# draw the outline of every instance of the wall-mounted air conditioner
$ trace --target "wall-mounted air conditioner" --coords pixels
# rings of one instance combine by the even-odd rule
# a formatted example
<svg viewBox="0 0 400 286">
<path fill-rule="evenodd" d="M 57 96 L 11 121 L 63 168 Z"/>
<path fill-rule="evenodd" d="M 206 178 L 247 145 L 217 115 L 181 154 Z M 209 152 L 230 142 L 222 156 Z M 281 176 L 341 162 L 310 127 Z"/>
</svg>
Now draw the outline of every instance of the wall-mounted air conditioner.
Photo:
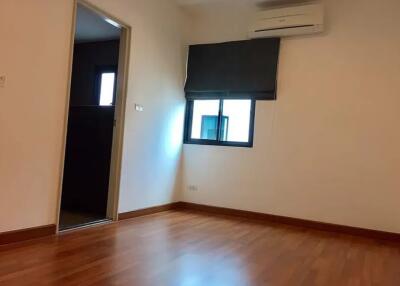
<svg viewBox="0 0 400 286">
<path fill-rule="evenodd" d="M 324 28 L 324 10 L 322 4 L 308 4 L 304 5 L 294 6 L 282 8 L 276 8 L 259 12 L 257 14 L 253 23 L 250 27 L 249 34 L 250 38 L 281 37 L 296 35 L 310 34 L 315 33 L 322 32 Z"/>
</svg>

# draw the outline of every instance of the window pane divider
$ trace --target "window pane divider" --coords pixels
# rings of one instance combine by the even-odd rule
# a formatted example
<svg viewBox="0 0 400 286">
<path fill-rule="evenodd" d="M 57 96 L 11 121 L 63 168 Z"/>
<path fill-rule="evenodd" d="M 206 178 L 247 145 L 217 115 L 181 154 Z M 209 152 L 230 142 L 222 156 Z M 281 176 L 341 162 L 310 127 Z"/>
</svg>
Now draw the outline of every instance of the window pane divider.
<svg viewBox="0 0 400 286">
<path fill-rule="evenodd" d="M 217 142 L 221 142 L 221 131 L 222 121 L 223 105 L 223 99 L 220 99 L 219 106 L 218 118 L 217 127 Z"/>
</svg>

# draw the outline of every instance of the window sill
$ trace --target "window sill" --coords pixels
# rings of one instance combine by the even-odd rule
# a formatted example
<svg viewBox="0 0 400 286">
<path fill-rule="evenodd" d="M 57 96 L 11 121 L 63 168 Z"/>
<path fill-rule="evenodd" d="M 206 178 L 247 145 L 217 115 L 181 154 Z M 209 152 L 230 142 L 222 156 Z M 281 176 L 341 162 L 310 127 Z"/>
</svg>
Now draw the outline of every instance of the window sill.
<svg viewBox="0 0 400 286">
<path fill-rule="evenodd" d="M 253 142 L 225 142 L 209 140 L 192 140 L 188 141 L 184 141 L 184 144 L 191 145 L 206 145 L 215 146 L 232 147 L 236 147 L 253 148 Z"/>
</svg>

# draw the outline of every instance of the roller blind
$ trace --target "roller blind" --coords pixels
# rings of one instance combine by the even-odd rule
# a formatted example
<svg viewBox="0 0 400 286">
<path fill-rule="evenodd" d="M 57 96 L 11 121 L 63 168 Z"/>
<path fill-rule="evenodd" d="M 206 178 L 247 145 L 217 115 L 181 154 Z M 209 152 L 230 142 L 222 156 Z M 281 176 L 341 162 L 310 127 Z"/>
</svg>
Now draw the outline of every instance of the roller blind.
<svg viewBox="0 0 400 286">
<path fill-rule="evenodd" d="M 187 69 L 187 78 L 185 86 L 185 90 L 186 98 L 191 99 L 211 98 L 220 97 L 224 98 L 247 97 L 262 100 L 276 100 L 276 80 L 280 41 L 280 38 L 268 38 L 266 39 L 260 39 L 211 44 L 190 45 L 189 50 Z"/>
</svg>

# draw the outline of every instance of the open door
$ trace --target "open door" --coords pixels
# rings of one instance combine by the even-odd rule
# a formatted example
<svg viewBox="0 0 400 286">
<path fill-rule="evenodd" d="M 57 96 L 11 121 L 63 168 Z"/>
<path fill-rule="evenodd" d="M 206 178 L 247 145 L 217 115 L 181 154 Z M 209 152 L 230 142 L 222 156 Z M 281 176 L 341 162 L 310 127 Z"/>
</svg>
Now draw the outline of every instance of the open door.
<svg viewBox="0 0 400 286">
<path fill-rule="evenodd" d="M 74 15 L 75 23 L 69 94 L 69 101 L 66 124 L 65 151 L 63 155 L 63 171 L 61 176 L 58 230 L 65 230 L 118 219 L 118 211 L 119 182 L 123 132 L 123 123 L 125 106 L 130 34 L 130 28 L 117 20 L 83 1 L 77 1 Z"/>
</svg>

